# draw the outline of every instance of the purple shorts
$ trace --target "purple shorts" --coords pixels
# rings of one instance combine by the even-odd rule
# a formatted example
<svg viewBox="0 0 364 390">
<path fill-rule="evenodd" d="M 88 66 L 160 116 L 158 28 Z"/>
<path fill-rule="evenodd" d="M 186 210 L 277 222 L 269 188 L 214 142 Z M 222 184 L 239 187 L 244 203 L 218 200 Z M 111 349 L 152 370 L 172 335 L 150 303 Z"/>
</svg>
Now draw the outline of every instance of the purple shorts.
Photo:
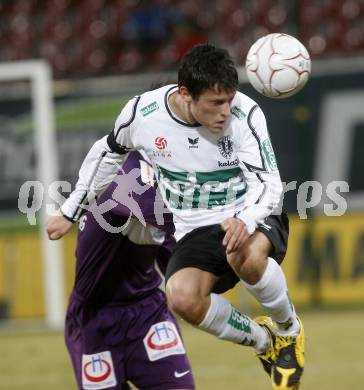
<svg viewBox="0 0 364 390">
<path fill-rule="evenodd" d="M 172 313 L 168 310 L 164 293 L 158 289 L 155 293 L 134 304 L 104 307 L 100 309 L 85 306 L 72 297 L 67 312 L 65 331 L 65 339 L 72 361 L 78 384 L 80 389 L 123 389 L 128 380 L 138 388 L 152 390 L 195 389 L 191 368 L 183 344 L 177 322 Z"/>
</svg>

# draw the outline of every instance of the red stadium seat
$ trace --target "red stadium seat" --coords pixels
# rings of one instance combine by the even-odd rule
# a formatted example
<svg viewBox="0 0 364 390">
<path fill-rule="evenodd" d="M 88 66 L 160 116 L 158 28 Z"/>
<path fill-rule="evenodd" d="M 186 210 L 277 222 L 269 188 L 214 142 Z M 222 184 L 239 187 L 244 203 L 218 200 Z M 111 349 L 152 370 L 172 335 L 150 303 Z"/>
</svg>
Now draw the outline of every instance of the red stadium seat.
<svg viewBox="0 0 364 390">
<path fill-rule="evenodd" d="M 295 12 L 291 0 L 264 0 L 256 1 L 226 0 L 216 0 L 212 8 L 210 0 L 165 0 L 165 6 L 178 6 L 180 18 L 173 26 L 167 39 L 160 41 L 153 50 L 145 51 L 140 47 L 136 47 L 138 41 L 129 42 L 123 39 L 121 31 L 140 4 L 137 0 L 9 0 L 0 2 L 0 40 L 1 48 L 0 57 L 1 61 L 41 57 L 48 58 L 53 64 L 57 77 L 92 74 L 130 72 L 158 69 L 175 69 L 179 59 L 193 44 L 210 40 L 230 50 L 240 66 L 242 64 L 247 50 L 253 41 L 266 33 L 280 31 L 293 33 L 307 45 L 313 57 L 351 55 L 364 52 L 364 0 L 300 0 Z"/>
</svg>

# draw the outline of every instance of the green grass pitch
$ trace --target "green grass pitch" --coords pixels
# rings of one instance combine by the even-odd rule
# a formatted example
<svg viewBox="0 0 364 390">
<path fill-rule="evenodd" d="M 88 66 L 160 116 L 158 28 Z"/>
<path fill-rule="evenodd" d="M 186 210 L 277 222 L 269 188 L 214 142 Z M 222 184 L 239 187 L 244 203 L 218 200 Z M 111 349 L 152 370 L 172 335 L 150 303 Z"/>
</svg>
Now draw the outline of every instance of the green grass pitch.
<svg viewBox="0 0 364 390">
<path fill-rule="evenodd" d="M 306 367 L 301 390 L 362 390 L 364 381 L 364 355 L 362 351 L 363 345 L 364 311 L 309 311 L 302 314 L 306 332 Z M 0 389 L 9 390 L 53 390 L 76 389 L 72 370 L 63 341 L 63 335 L 59 332 L 49 332 L 32 327 L 22 328 L 16 326 L 0 327 Z M 221 341 L 182 322 L 182 330 L 186 346 L 193 368 L 198 389 L 205 390 L 237 389 L 256 390 L 270 389 L 269 379 L 260 366 L 251 349 Z"/>
</svg>

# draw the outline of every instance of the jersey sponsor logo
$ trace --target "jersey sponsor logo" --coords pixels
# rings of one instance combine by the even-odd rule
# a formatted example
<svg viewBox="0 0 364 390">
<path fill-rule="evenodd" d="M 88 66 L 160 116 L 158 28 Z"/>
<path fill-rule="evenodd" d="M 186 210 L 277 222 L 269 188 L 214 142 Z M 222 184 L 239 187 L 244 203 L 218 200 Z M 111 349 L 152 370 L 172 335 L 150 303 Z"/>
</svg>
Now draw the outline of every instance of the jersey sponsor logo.
<svg viewBox="0 0 364 390">
<path fill-rule="evenodd" d="M 171 158 L 172 156 L 172 152 L 168 150 L 154 150 L 150 153 L 152 153 L 153 157 L 158 158 Z"/>
<path fill-rule="evenodd" d="M 174 371 L 174 375 L 176 378 L 180 378 L 186 375 L 191 371 L 189 370 L 182 372 Z"/>
<path fill-rule="evenodd" d="M 228 135 L 229 136 L 224 136 L 219 138 L 217 142 L 217 144 L 219 151 L 224 158 L 229 159 L 231 158 L 233 151 L 233 142 L 230 136 Z"/>
<path fill-rule="evenodd" d="M 163 137 L 157 137 L 155 140 L 155 146 L 160 150 L 162 150 L 166 148 L 168 143 L 167 144 L 167 139 Z"/>
<path fill-rule="evenodd" d="M 265 158 L 271 170 L 274 171 L 278 169 L 276 160 L 275 156 L 271 143 L 269 139 L 267 139 L 262 143 L 262 147 Z"/>
<path fill-rule="evenodd" d="M 170 208 L 175 209 L 210 209 L 216 206 L 229 205 L 245 194 L 246 190 L 246 184 L 243 178 L 243 173 L 239 167 L 218 170 L 210 172 L 174 172 L 157 165 L 157 171 L 158 179 L 163 185 L 165 189 L 165 197 Z"/>
<path fill-rule="evenodd" d="M 152 361 L 158 360 L 168 356 L 181 354 L 185 354 L 185 350 L 181 339 L 176 327 L 174 323 L 169 321 L 164 321 L 152 325 L 143 340 L 143 341 L 149 360 Z"/>
<path fill-rule="evenodd" d="M 106 351 L 102 352 L 89 355 L 83 354 L 82 357 L 82 382 L 83 388 L 87 390 L 92 389 L 104 389 L 116 386 L 117 384 L 112 358 L 110 351 Z"/>
<path fill-rule="evenodd" d="M 190 150 L 192 148 L 198 148 L 198 145 L 199 137 L 195 138 L 190 138 L 188 137 L 189 146 Z"/>
<path fill-rule="evenodd" d="M 158 103 L 154 101 L 150 104 L 140 109 L 140 113 L 141 112 L 143 116 L 146 116 L 155 111 L 159 109 L 159 107 Z"/>
<path fill-rule="evenodd" d="M 239 107 L 235 106 L 234 105 L 231 109 L 231 114 L 235 116 L 237 119 L 242 120 L 246 117 L 246 115 Z"/>
<path fill-rule="evenodd" d="M 228 161 L 222 162 L 218 161 L 218 166 L 221 167 L 233 166 L 237 166 L 239 165 L 239 161 L 237 157 L 236 159 L 232 161 Z"/>
</svg>

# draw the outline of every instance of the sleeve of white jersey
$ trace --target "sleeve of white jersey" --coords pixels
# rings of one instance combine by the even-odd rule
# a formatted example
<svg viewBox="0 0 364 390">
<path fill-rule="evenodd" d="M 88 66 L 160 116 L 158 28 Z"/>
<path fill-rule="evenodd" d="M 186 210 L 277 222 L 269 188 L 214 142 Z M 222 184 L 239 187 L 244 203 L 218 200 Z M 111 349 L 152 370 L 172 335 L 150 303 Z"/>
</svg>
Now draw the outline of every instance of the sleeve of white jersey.
<svg viewBox="0 0 364 390">
<path fill-rule="evenodd" d="M 91 204 L 96 198 L 112 181 L 120 169 L 121 165 L 126 158 L 128 151 L 136 148 L 135 134 L 134 125 L 137 105 L 139 100 L 139 96 L 130 100 L 125 106 L 117 118 L 113 131 L 108 135 L 95 142 L 86 156 L 81 166 L 79 173 L 79 178 L 74 191 L 70 195 L 61 208 L 62 214 L 68 219 L 72 221 L 77 221 L 83 213 L 86 205 Z"/>
<path fill-rule="evenodd" d="M 261 109 L 256 104 L 250 111 L 247 117 L 247 127 L 245 131 L 241 132 L 241 137 L 239 141 L 238 154 L 239 162 L 244 174 L 247 186 L 247 191 L 243 205 L 236 215 L 239 218 L 246 224 L 249 235 L 254 232 L 258 223 L 263 222 L 264 218 L 274 213 L 279 205 L 282 192 L 282 184 L 274 153 L 268 132 L 265 117 Z"/>
</svg>

